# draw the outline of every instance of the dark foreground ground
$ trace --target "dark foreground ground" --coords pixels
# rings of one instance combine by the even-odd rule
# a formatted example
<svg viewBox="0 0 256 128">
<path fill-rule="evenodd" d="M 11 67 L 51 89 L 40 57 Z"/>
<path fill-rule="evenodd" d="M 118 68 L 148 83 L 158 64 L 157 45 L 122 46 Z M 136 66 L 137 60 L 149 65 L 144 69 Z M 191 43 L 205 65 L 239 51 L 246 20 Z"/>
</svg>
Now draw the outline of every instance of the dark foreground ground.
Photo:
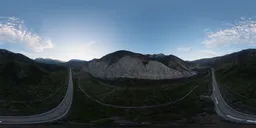
<svg viewBox="0 0 256 128">
<path fill-rule="evenodd" d="M 213 112 L 209 111 L 208 113 L 199 111 L 197 114 L 188 114 L 183 116 L 186 117 L 186 121 L 181 120 L 179 121 L 172 120 L 171 116 L 163 118 L 159 118 L 149 117 L 146 118 L 150 119 L 161 119 L 149 125 L 145 125 L 139 124 L 133 125 L 105 124 L 99 123 L 94 125 L 90 119 L 102 118 L 102 114 L 98 111 L 106 110 L 106 112 L 113 112 L 113 114 L 117 115 L 116 111 L 112 108 L 107 108 L 98 104 L 97 104 L 90 100 L 88 100 L 83 96 L 81 91 L 78 89 L 77 84 L 78 82 L 74 76 L 74 84 L 75 88 L 74 95 L 74 100 L 72 108 L 67 117 L 58 122 L 52 123 L 43 124 L 25 125 L 0 125 L 0 128 L 58 128 L 69 128 L 100 127 L 104 128 L 121 127 L 158 127 L 156 128 L 163 127 L 182 127 L 189 128 L 193 127 L 198 128 L 216 128 L 220 127 L 225 128 L 256 128 L 256 125 L 237 124 L 235 123 L 226 121 L 221 118 L 214 112 L 214 108 L 212 108 Z M 206 94 L 210 95 L 211 90 L 207 90 L 211 87 L 208 80 L 207 84 L 202 84 L 206 86 L 201 86 L 198 91 L 194 91 L 196 95 L 192 95 L 183 101 L 181 103 L 185 102 L 188 107 L 197 106 L 201 104 L 205 104 L 207 102 L 197 102 L 197 104 L 192 104 L 199 98 L 195 98 L 202 95 L 202 94 L 206 95 Z M 162 111 L 166 114 L 170 113 L 174 113 L 170 110 L 174 109 L 174 105 L 172 106 L 168 106 L 168 111 Z M 137 119 L 138 112 L 132 114 L 130 119 Z M 206 80 L 211 76 L 207 75 L 202 77 Z M 169 124 L 161 123 L 165 120 L 169 120 Z M 181 107 L 182 104 L 178 103 L 177 106 Z M 189 100 L 193 100 L 193 102 L 188 102 Z M 104 117 L 109 115 L 103 114 Z M 180 111 L 185 113 L 187 111 Z M 89 91 L 93 93 L 93 90 Z M 199 108 L 203 108 L 200 105 Z M 165 110 L 163 107 L 161 110 Z M 152 116 L 156 116 L 154 113 Z M 123 114 L 119 114 L 119 116 L 121 115 Z M 183 84 L 186 85 L 188 84 Z M 101 86 L 104 87 L 106 86 Z M 86 88 L 89 89 L 91 88 Z M 156 93 L 159 94 L 161 93 Z"/>
<path fill-rule="evenodd" d="M 157 127 L 155 128 L 164 127 L 173 127 L 196 128 L 237 128 L 255 128 L 256 126 L 254 125 L 249 125 L 232 123 L 224 120 L 220 118 L 215 114 L 213 114 L 213 115 L 207 118 L 204 118 L 198 119 L 198 123 L 194 124 L 178 125 L 172 124 L 174 125 L 163 125 L 159 124 L 151 125 L 137 125 L 133 126 L 115 125 L 108 125 L 102 126 L 90 125 L 79 123 L 81 124 L 67 123 L 60 123 L 62 122 L 56 123 L 43 124 L 27 125 L 0 125 L 0 128 L 82 128 L 91 127 L 110 128 L 117 128 L 139 127 Z"/>
</svg>

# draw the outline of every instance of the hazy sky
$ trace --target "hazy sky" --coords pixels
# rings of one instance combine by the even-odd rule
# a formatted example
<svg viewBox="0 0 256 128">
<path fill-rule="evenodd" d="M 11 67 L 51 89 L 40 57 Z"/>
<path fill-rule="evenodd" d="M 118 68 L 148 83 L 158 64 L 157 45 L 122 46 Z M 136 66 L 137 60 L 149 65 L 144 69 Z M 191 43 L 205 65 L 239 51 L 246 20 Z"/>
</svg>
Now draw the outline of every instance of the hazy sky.
<svg viewBox="0 0 256 128">
<path fill-rule="evenodd" d="M 22 53 L 32 58 L 43 57 L 58 59 L 62 60 L 77 59 L 89 60 L 100 57 L 111 52 L 122 49 L 142 53 L 156 53 L 173 54 L 185 60 L 192 60 L 200 58 L 217 56 L 248 48 L 256 48 L 256 0 L 171 0 L 69 0 L 2 0 L 0 6 L 0 48 L 7 49 L 16 52 Z"/>
</svg>

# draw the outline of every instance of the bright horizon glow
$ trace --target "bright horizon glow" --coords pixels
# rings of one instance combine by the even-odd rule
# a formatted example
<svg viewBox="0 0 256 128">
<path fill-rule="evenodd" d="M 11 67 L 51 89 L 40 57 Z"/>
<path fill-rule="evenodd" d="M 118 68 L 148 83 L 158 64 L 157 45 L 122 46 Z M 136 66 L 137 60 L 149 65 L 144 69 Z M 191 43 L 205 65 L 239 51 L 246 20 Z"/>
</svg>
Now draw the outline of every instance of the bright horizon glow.
<svg viewBox="0 0 256 128">
<path fill-rule="evenodd" d="M 254 6 L 256 2 L 252 1 L 246 1 L 235 2 L 228 0 L 224 2 L 220 0 L 208 2 L 203 0 L 189 1 L 184 2 L 179 0 L 167 1 L 169 0 L 157 1 L 149 1 L 145 0 L 137 1 L 133 0 L 129 1 L 121 2 L 117 0 L 106 1 L 76 0 L 71 2 L 58 0 L 52 1 L 41 1 L 36 3 L 31 0 L 21 2 L 12 0 L 3 2 L 0 6 L 0 48 L 23 54 L 33 59 L 38 58 L 48 58 L 66 61 L 73 59 L 90 60 L 94 58 L 99 58 L 109 53 L 119 50 L 127 50 L 138 53 L 147 54 L 157 54 L 162 53 L 166 55 L 172 54 L 184 60 L 193 60 L 218 56 L 227 54 L 244 49 L 256 47 L 256 19 Z M 227 10 L 233 10 L 232 12 Z"/>
</svg>

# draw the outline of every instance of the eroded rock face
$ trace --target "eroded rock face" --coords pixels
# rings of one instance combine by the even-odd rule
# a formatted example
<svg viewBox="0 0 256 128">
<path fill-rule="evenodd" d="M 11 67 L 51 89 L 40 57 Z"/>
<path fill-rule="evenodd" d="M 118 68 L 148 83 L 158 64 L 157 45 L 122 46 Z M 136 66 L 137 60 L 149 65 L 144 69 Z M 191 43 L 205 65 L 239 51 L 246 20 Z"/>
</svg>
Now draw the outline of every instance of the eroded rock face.
<svg viewBox="0 0 256 128">
<path fill-rule="evenodd" d="M 197 73 L 191 71 L 186 68 L 187 69 L 175 69 L 171 68 L 160 62 L 152 60 L 147 60 L 147 62 L 145 62 L 145 60 L 141 58 L 127 55 L 128 56 L 124 56 L 119 59 L 114 63 L 110 63 L 106 61 L 100 60 L 94 60 L 88 63 L 88 67 L 85 69 L 89 72 L 94 76 L 97 77 L 105 79 L 126 78 L 149 79 L 172 79 L 176 78 L 189 77 L 194 75 Z"/>
</svg>

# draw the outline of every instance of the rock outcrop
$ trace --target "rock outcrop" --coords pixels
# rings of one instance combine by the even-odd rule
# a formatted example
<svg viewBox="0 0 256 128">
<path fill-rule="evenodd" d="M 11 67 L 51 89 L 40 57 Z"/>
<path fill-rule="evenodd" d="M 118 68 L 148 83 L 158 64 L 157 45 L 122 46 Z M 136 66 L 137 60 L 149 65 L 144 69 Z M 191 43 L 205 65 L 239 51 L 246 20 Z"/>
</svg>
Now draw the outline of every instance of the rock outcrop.
<svg viewBox="0 0 256 128">
<path fill-rule="evenodd" d="M 145 55 L 134 53 L 127 51 L 118 51 L 113 53 L 112 53 L 103 57 L 100 59 L 95 59 L 87 63 L 89 64 L 83 68 L 86 70 L 94 76 L 99 78 L 106 79 L 126 78 L 147 79 L 156 79 L 154 80 L 163 79 L 170 79 L 188 77 L 192 76 L 196 74 L 196 72 L 191 71 L 185 63 L 185 62 L 178 58 L 174 56 L 153 56 Z"/>
</svg>

